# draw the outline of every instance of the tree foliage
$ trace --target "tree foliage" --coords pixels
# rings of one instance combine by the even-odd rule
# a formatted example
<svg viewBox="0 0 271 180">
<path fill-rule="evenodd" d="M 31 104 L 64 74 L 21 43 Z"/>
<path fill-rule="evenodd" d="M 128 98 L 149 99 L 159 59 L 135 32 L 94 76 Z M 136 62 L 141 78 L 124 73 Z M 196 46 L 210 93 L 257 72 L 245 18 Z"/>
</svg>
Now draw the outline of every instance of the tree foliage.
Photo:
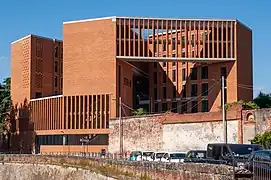
<svg viewBox="0 0 271 180">
<path fill-rule="evenodd" d="M 147 111 L 145 109 L 141 108 L 138 109 L 132 113 L 136 116 L 139 116 L 147 114 Z"/>
<path fill-rule="evenodd" d="M 10 78 L 6 78 L 1 84 L 0 82 L 0 127 L 2 131 L 5 125 L 6 125 L 6 121 L 10 118 L 8 118 L 9 115 L 9 111 L 11 107 L 11 103 L 10 88 L 11 79 Z"/>
<path fill-rule="evenodd" d="M 238 101 L 236 102 L 225 104 L 225 109 L 227 110 L 234 106 L 240 105 L 241 106 L 243 107 L 241 108 L 248 109 L 258 109 L 259 107 L 256 103 L 249 101 L 250 102 Z"/>
<path fill-rule="evenodd" d="M 263 146 L 266 149 L 270 149 L 271 147 L 271 131 L 266 131 L 265 133 L 256 135 L 251 142 L 251 143 L 255 144 L 259 144 Z"/>
<path fill-rule="evenodd" d="M 260 92 L 258 96 L 252 101 L 259 106 L 261 108 L 271 108 L 271 95 L 270 93 L 266 93 Z"/>
</svg>

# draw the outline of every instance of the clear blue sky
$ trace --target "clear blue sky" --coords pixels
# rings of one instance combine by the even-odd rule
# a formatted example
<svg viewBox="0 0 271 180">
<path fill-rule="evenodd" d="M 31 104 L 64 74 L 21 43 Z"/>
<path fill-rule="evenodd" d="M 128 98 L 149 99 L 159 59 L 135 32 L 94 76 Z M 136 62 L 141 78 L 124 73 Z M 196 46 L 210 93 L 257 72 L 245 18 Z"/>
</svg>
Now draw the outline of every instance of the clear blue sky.
<svg viewBox="0 0 271 180">
<path fill-rule="evenodd" d="M 186 18 L 229 18 L 238 19 L 253 29 L 253 43 L 254 77 L 255 94 L 257 94 L 259 89 L 263 88 L 264 92 L 271 92 L 270 74 L 271 60 L 269 53 L 271 50 L 271 0 L 229 0 L 225 1 L 219 0 L 173 0 L 167 1 L 163 0 L 136 0 L 132 1 L 122 0 L 101 0 L 97 1 L 91 0 L 48 0 L 44 1 L 28 0 L 18 1 L 20 0 L 10 0 L 1 2 L 0 19 L 0 80 L 10 75 L 10 43 L 15 40 L 30 33 L 54 38 L 58 39 L 62 39 L 62 22 L 65 21 L 91 18 L 107 16 L 142 16 L 163 17 Z"/>
</svg>

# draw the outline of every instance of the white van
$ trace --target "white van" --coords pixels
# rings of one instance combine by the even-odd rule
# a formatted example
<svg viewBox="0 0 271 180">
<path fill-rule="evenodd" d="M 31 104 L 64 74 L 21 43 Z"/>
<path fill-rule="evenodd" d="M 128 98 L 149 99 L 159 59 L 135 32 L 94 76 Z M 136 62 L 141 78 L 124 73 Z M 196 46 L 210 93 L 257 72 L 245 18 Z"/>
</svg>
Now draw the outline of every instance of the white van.
<svg viewBox="0 0 271 180">
<path fill-rule="evenodd" d="M 165 153 L 168 153 L 166 152 L 154 152 L 151 157 L 152 161 L 158 162 L 163 160 L 162 159 Z"/>
<path fill-rule="evenodd" d="M 180 162 L 184 162 L 184 157 L 185 159 L 186 153 L 184 152 L 169 152 L 165 153 L 161 159 L 162 162 L 176 162 L 174 163 Z"/>
</svg>

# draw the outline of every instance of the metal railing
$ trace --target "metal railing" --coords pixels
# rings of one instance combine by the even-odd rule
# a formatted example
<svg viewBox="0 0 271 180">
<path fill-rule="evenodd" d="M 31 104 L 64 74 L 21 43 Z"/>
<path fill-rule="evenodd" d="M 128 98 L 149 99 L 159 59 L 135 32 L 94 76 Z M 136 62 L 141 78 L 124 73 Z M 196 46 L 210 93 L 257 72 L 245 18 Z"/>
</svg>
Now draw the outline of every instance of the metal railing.
<svg viewBox="0 0 271 180">
<path fill-rule="evenodd" d="M 271 178 L 271 164 L 270 157 L 267 158 L 269 159 L 259 158 L 255 158 L 252 163 L 253 180 L 270 180 Z"/>
</svg>

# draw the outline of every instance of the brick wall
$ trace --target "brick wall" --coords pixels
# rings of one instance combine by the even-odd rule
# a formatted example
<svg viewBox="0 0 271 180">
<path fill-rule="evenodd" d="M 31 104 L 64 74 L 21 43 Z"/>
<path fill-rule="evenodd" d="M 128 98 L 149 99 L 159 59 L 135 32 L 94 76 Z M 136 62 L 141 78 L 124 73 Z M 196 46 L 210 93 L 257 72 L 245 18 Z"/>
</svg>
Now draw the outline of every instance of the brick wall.
<svg viewBox="0 0 271 180">
<path fill-rule="evenodd" d="M 221 112 L 211 112 L 207 113 L 185 114 L 167 114 L 154 116 L 125 118 L 123 121 L 123 144 L 124 152 L 138 150 L 146 150 L 159 151 L 163 150 L 172 151 L 187 151 L 190 149 L 206 149 L 207 143 L 214 143 L 223 142 L 223 123 L 221 119 Z M 240 116 L 237 115 L 236 110 L 228 113 L 227 120 L 228 118 L 228 142 L 237 143 L 241 137 L 239 133 L 240 126 L 239 125 Z M 109 148 L 108 148 L 110 152 L 119 152 L 119 120 L 112 120 L 110 123 Z"/>
</svg>

